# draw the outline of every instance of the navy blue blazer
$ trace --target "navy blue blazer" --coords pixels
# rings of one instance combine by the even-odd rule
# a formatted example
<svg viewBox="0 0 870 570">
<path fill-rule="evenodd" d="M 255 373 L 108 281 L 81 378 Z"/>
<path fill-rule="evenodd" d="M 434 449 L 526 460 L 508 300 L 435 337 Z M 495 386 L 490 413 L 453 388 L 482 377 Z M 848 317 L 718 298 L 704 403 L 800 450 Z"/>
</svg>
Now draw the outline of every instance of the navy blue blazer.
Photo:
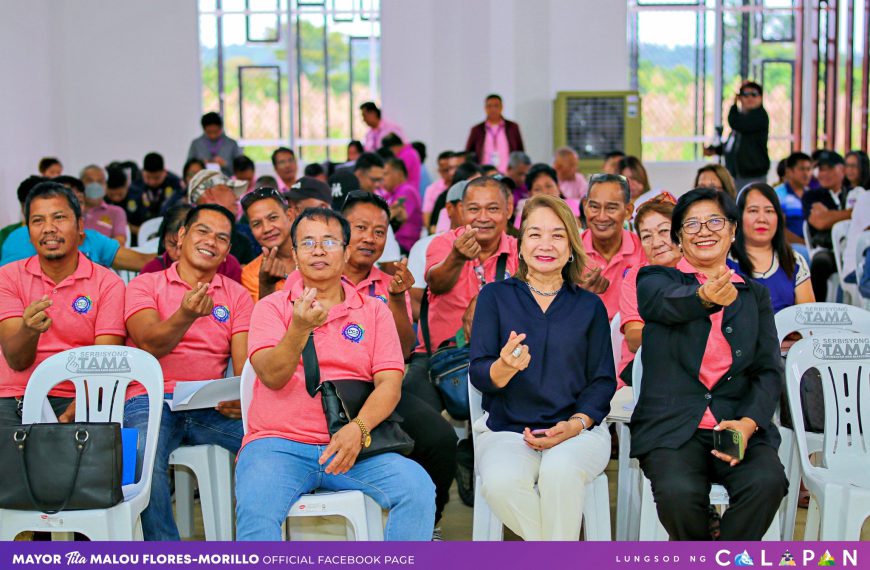
<svg viewBox="0 0 870 570">
<path fill-rule="evenodd" d="M 693 436 L 708 406 L 717 421 L 751 417 L 760 429 L 749 441 L 749 447 L 761 444 L 779 448 L 780 436 L 772 420 L 783 386 L 783 367 L 769 292 L 764 286 L 751 280 L 734 284 L 738 291 L 737 299 L 723 311 L 722 332 L 731 347 L 732 366 L 712 389 L 708 390 L 698 378 L 711 326 L 710 314 L 723 309 L 719 306 L 706 310 L 695 293 L 700 286 L 694 275 L 661 266 L 647 266 L 639 270 L 637 284 L 639 312 L 645 323 L 642 340 L 642 357 L 643 372 L 641 393 L 631 419 L 631 457 L 637 457 L 657 448 L 677 449 Z"/>
<path fill-rule="evenodd" d="M 522 432 L 524 428 L 539 429 L 549 428 L 577 413 L 585 413 L 598 424 L 607 416 L 616 386 L 615 374 L 606 309 L 598 296 L 571 284 L 564 284 L 545 313 L 536 302 L 526 283 L 516 278 L 485 285 L 480 292 L 475 311 L 470 349 L 470 380 L 483 394 L 483 408 L 489 412 L 488 426 L 491 430 Z M 524 342 L 529 348 L 531 362 L 527 369 L 516 374 L 504 388 L 497 388 L 492 382 L 489 371 L 509 337 L 511 330 L 528 335 Z"/>
</svg>

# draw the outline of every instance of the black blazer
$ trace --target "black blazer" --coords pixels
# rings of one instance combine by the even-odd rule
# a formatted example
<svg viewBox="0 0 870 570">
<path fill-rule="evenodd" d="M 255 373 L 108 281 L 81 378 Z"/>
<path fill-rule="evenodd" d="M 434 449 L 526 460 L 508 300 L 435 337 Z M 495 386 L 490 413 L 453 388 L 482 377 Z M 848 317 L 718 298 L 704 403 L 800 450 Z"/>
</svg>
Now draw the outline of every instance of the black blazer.
<svg viewBox="0 0 870 570">
<path fill-rule="evenodd" d="M 474 151 L 476 155 L 479 163 L 483 164 L 487 162 L 488 158 L 483 156 L 483 151 L 485 143 L 486 134 L 485 121 L 475 125 L 470 131 L 466 144 L 466 152 Z M 524 145 L 518 124 L 510 120 L 504 119 L 505 125 L 505 132 L 510 152 L 519 151 L 524 151 Z M 507 165 L 499 165 L 500 168 L 507 168 Z"/>
<path fill-rule="evenodd" d="M 637 285 L 639 312 L 645 323 L 642 342 L 643 379 L 640 397 L 631 419 L 631 457 L 637 457 L 657 448 L 677 449 L 692 437 L 708 405 L 717 421 L 750 417 L 758 424 L 759 430 L 749 441 L 749 447 L 762 444 L 778 449 L 780 437 L 772 418 L 779 400 L 783 382 L 783 367 L 769 292 L 764 286 L 753 281 L 737 283 L 738 297 L 730 306 L 724 308 L 722 331 L 732 350 L 732 367 L 709 392 L 699 379 L 699 372 L 711 326 L 709 315 L 723 308 L 705 309 L 696 294 L 699 284 L 694 275 L 661 266 L 646 266 L 639 271 Z"/>
</svg>

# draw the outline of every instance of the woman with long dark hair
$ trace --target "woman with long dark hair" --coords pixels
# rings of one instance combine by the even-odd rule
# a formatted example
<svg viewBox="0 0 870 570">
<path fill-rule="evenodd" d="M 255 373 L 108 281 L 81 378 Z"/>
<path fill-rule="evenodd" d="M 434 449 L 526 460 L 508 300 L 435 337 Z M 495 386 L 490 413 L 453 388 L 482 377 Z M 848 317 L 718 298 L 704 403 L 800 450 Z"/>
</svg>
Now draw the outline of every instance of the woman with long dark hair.
<svg viewBox="0 0 870 570">
<path fill-rule="evenodd" d="M 741 272 L 769 288 L 774 312 L 793 305 L 815 301 L 810 276 L 809 265 L 802 255 L 795 252 L 787 242 L 785 234 L 786 227 L 784 213 L 773 187 L 763 183 L 754 183 L 744 188 L 738 197 L 737 204 L 740 215 L 732 257 L 736 249 L 744 253 L 737 262 Z"/>
</svg>

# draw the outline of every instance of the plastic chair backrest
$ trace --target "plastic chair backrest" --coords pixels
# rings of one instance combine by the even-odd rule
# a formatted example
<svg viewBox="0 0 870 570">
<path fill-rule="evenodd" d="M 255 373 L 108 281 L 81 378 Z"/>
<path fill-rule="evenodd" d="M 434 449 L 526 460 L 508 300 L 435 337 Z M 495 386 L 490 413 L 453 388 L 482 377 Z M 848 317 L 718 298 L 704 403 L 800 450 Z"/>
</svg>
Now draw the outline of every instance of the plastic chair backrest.
<svg viewBox="0 0 870 570">
<path fill-rule="evenodd" d="M 845 241 L 851 224 L 851 220 L 843 220 L 834 224 L 831 229 L 832 247 L 837 270 L 841 281 L 845 277 L 842 270 L 843 260 L 843 255 L 845 247 Z"/>
<path fill-rule="evenodd" d="M 388 225 L 387 232 L 387 236 L 384 250 L 380 259 L 379 260 L 380 263 L 395 261 L 399 261 L 402 256 L 400 247 L 396 239 L 392 228 Z"/>
<path fill-rule="evenodd" d="M 615 367 L 618 369 L 621 360 L 622 350 L 622 342 L 624 336 L 620 330 L 621 324 L 621 316 L 618 311 L 614 316 L 610 323 L 610 333 L 614 363 Z"/>
<path fill-rule="evenodd" d="M 870 231 L 865 231 L 859 236 L 856 249 L 856 282 L 860 287 L 861 280 L 864 272 L 865 252 L 870 246 Z"/>
<path fill-rule="evenodd" d="M 632 387 L 635 405 L 637 404 L 639 398 L 643 374 L 642 357 L 642 347 L 639 347 L 632 364 Z"/>
<path fill-rule="evenodd" d="M 149 419 L 146 437 L 145 459 L 140 480 L 126 487 L 135 490 L 150 484 L 156 450 L 156 446 L 164 400 L 164 380 L 160 364 L 151 354 L 136 348 L 124 346 L 100 345 L 71 349 L 51 356 L 37 366 L 26 386 L 21 421 L 26 424 L 56 421 L 56 417 L 46 417 L 44 404 L 51 389 L 62 382 L 69 381 L 74 384 L 76 395 L 76 411 L 75 418 L 77 422 L 114 422 L 123 423 L 124 407 L 128 384 L 138 382 L 146 389 L 149 400 Z"/>
<path fill-rule="evenodd" d="M 482 394 L 478 389 L 474 387 L 469 378 L 467 383 L 468 385 L 469 400 L 470 416 L 470 420 L 473 442 L 476 440 L 476 434 L 473 428 L 474 424 L 484 413 L 482 406 Z"/>
<path fill-rule="evenodd" d="M 863 478 L 866 486 L 866 472 L 870 456 L 870 427 L 864 425 L 870 417 L 870 335 L 843 334 L 800 340 L 790 349 L 786 362 L 786 384 L 792 417 L 803 417 L 800 389 L 800 380 L 808 369 L 815 368 L 820 370 L 825 406 L 824 442 L 823 446 L 824 466 L 830 469 L 842 468 Z M 809 462 L 805 431 L 803 422 L 795 422 L 794 428 L 799 447 L 802 469 L 807 470 L 812 468 Z"/>
<path fill-rule="evenodd" d="M 240 387 L 240 403 L 244 433 L 248 434 L 248 419 L 249 409 L 253 396 L 254 384 L 256 380 L 256 373 L 251 365 L 250 360 L 246 360 L 241 376 Z"/>
<path fill-rule="evenodd" d="M 153 238 L 159 231 L 160 226 L 163 220 L 163 217 L 157 217 L 145 221 L 141 224 L 138 236 L 140 245 Z M 161 236 L 155 236 L 159 238 Z"/>
<path fill-rule="evenodd" d="M 775 314 L 775 320 L 778 338 L 780 344 L 787 335 L 793 332 L 799 332 L 804 339 L 809 336 L 828 335 L 832 332 L 842 331 L 863 334 L 870 334 L 870 312 L 851 305 L 835 303 L 806 303 L 785 308 Z"/>
</svg>

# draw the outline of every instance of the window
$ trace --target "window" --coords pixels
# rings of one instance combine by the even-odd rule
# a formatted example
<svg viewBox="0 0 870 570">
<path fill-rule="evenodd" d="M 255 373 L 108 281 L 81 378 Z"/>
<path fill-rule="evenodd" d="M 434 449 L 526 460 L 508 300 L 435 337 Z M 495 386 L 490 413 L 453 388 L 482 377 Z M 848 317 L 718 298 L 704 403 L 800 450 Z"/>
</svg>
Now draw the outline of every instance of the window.
<svg viewBox="0 0 870 570">
<path fill-rule="evenodd" d="M 199 0 L 199 20 L 203 112 L 218 111 L 224 118 L 226 132 L 245 148 L 245 154 L 257 161 L 267 161 L 276 146 L 290 146 L 304 162 L 343 161 L 346 155 L 346 144 L 353 138 L 361 138 L 365 130 L 357 107 L 368 100 L 379 101 L 380 67 L 380 0 Z"/>
</svg>

